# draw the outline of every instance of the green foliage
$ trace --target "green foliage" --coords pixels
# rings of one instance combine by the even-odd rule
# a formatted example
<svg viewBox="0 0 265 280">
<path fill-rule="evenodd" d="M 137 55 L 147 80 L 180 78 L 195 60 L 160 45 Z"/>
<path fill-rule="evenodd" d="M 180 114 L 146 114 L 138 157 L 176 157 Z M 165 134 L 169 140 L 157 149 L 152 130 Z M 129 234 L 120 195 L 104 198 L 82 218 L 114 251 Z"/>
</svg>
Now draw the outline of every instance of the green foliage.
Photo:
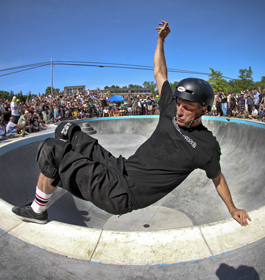
<svg viewBox="0 0 265 280">
<path fill-rule="evenodd" d="M 6 91 L 0 91 L 0 98 L 3 99 L 3 98 L 6 99 L 11 100 L 13 95 L 15 94 L 11 95 L 13 94 L 10 93 Z"/>
<path fill-rule="evenodd" d="M 151 82 L 149 81 L 145 81 L 143 84 L 144 88 L 147 88 L 151 90 L 151 94 L 153 95 L 155 94 L 155 90 L 157 86 L 157 84 L 152 81 Z"/>
<path fill-rule="evenodd" d="M 128 87 L 131 88 L 138 89 L 143 88 L 141 85 L 133 84 L 129 84 Z"/>
<path fill-rule="evenodd" d="M 171 89 L 173 93 L 178 83 L 177 81 L 172 82 L 174 83 L 170 83 Z"/>
<path fill-rule="evenodd" d="M 263 90 L 265 87 L 265 76 L 262 76 L 261 79 L 262 80 L 255 83 L 255 87 L 258 89 L 261 88 Z"/>
<path fill-rule="evenodd" d="M 227 81 L 223 76 L 223 72 L 217 71 L 212 68 L 210 68 L 211 72 L 211 74 L 209 74 L 209 79 L 208 81 L 212 86 L 215 92 L 222 90 L 226 91 L 237 92 L 244 91 L 242 90 L 253 89 L 255 85 L 256 87 L 264 85 L 265 87 L 265 77 L 263 76 L 260 82 L 253 83 L 252 73 L 253 74 L 251 67 L 248 68 L 250 69 L 244 68 L 246 69 L 240 69 L 238 79 L 235 79 Z"/>
<path fill-rule="evenodd" d="M 240 75 L 238 77 L 240 78 L 236 80 L 236 87 L 240 88 L 241 90 L 252 89 L 254 85 L 253 79 L 252 76 L 253 73 L 251 67 L 248 68 L 250 69 L 240 69 L 239 71 Z"/>
<path fill-rule="evenodd" d="M 212 68 L 208 68 L 211 70 L 211 74 L 209 74 L 209 79 L 208 81 L 212 86 L 215 92 L 222 90 L 227 91 L 228 89 L 228 83 L 223 76 L 223 73 L 219 72 L 221 71 L 216 71 Z"/>
<path fill-rule="evenodd" d="M 20 100 L 20 101 L 25 103 L 28 99 L 28 101 L 32 100 L 32 95 L 30 91 L 28 94 L 23 95 L 22 91 L 18 92 L 20 93 L 15 93 L 12 91 L 9 92 L 5 91 L 0 91 L 0 99 L 6 99 L 10 101 L 12 100 L 13 96 L 17 96 L 15 97 Z"/>
<path fill-rule="evenodd" d="M 116 86 L 114 85 L 113 85 L 109 88 L 112 89 L 115 93 L 119 93 L 120 92 L 120 88 L 117 84 Z"/>
<path fill-rule="evenodd" d="M 45 91 L 45 95 L 47 95 L 51 94 L 51 87 L 47 87 Z M 54 89 L 56 88 L 53 88 L 53 93 L 55 94 L 59 94 L 60 93 L 60 89 L 58 88 Z"/>
</svg>

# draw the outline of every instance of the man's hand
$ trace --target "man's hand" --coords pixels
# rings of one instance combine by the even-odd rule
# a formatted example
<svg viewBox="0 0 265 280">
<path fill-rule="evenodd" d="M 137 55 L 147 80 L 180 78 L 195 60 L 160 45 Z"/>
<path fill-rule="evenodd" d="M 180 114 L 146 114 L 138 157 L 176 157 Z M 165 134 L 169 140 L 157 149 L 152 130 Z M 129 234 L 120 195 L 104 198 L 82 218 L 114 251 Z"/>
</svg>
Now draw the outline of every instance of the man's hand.
<svg viewBox="0 0 265 280">
<path fill-rule="evenodd" d="M 162 22 L 158 24 L 162 26 L 161 27 L 157 27 L 156 29 L 158 32 L 158 37 L 160 37 L 164 40 L 168 35 L 170 33 L 170 29 L 168 24 L 169 23 L 163 20 L 162 21 Z"/>
<path fill-rule="evenodd" d="M 246 226 L 248 225 L 248 221 L 247 220 L 251 221 L 251 219 L 247 213 L 244 209 L 235 209 L 231 211 L 231 214 L 234 219 L 242 226 Z"/>
<path fill-rule="evenodd" d="M 224 176 L 221 172 L 217 178 L 213 179 L 213 182 L 216 188 L 218 193 L 223 200 L 227 207 L 232 217 L 242 226 L 246 226 L 248 225 L 248 221 L 247 220 L 251 221 L 250 217 L 244 209 L 237 209 L 234 204 L 228 187 Z"/>
</svg>

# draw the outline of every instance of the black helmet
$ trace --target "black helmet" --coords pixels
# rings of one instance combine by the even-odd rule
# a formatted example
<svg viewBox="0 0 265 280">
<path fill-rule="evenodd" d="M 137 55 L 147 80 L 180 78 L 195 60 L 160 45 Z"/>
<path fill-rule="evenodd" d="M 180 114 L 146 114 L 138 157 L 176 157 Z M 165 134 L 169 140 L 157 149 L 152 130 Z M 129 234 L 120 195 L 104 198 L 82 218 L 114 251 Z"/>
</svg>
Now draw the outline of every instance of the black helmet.
<svg viewBox="0 0 265 280">
<path fill-rule="evenodd" d="M 191 102 L 198 103 L 202 106 L 210 106 L 210 108 L 213 104 L 214 98 L 214 91 L 211 85 L 206 81 L 201 79 L 195 78 L 187 78 L 182 80 L 181 80 L 176 87 L 173 93 L 173 95 L 184 100 L 190 101 Z"/>
</svg>

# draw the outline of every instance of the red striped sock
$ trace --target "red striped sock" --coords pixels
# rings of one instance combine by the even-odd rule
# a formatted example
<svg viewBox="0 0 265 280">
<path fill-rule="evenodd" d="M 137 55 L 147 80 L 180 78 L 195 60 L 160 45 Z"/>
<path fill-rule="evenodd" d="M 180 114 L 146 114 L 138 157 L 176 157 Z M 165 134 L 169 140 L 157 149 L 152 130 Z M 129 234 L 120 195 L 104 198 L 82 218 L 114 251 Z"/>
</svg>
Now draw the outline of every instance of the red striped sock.
<svg viewBox="0 0 265 280">
<path fill-rule="evenodd" d="M 44 193 L 36 187 L 35 199 L 31 205 L 31 207 L 34 212 L 39 214 L 45 211 L 47 207 L 47 204 L 49 200 L 52 195 L 53 194 L 46 194 Z"/>
</svg>

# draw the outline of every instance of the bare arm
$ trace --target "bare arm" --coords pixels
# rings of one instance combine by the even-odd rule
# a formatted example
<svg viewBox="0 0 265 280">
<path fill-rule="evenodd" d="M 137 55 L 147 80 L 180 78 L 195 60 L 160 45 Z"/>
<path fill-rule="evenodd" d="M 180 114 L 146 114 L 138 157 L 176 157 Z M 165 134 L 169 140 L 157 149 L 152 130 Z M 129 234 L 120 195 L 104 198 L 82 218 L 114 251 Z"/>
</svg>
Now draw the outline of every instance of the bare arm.
<svg viewBox="0 0 265 280">
<path fill-rule="evenodd" d="M 217 178 L 213 179 L 213 182 L 216 188 L 218 193 L 226 205 L 230 213 L 235 220 L 243 226 L 249 225 L 247 220 L 251 221 L 251 219 L 247 213 L 244 209 L 237 209 L 234 204 L 228 187 L 225 178 L 221 172 L 220 174 Z"/>
<path fill-rule="evenodd" d="M 159 94 L 160 96 L 163 83 L 167 80 L 167 69 L 164 51 L 164 40 L 170 32 L 170 31 L 168 23 L 162 20 L 162 21 L 163 22 L 158 24 L 162 26 L 156 28 L 158 32 L 157 44 L 155 53 L 154 58 L 154 74 L 156 81 Z"/>
</svg>

